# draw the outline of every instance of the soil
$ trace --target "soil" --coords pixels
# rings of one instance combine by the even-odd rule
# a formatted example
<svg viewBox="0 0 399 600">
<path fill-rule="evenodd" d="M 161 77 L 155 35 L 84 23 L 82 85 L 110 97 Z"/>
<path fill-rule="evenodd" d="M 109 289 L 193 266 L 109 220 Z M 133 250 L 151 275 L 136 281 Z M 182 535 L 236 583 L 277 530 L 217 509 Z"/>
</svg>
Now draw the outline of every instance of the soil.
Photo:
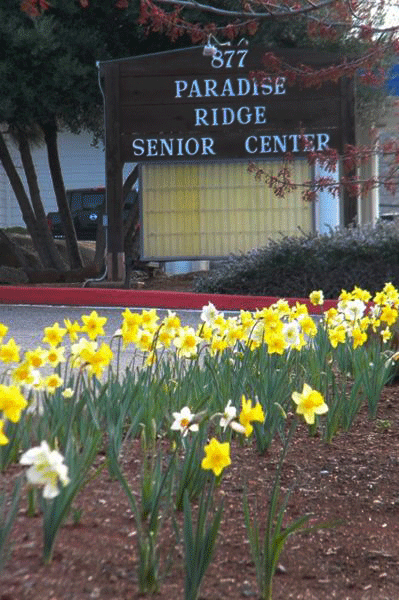
<svg viewBox="0 0 399 600">
<path fill-rule="evenodd" d="M 190 292 L 194 291 L 194 280 L 201 274 L 196 272 L 178 275 L 168 275 L 162 269 L 149 267 L 132 271 L 130 278 L 129 287 L 133 289 L 166 290 L 173 291 L 185 291 Z M 96 278 L 98 275 L 87 273 L 82 275 L 82 281 L 72 279 L 68 282 L 61 282 L 55 279 L 55 273 L 41 270 L 39 259 L 32 243 L 30 236 L 22 233 L 8 233 L 9 237 L 14 242 L 29 268 L 35 272 L 35 281 L 30 281 L 28 285 L 54 285 L 58 287 L 63 285 L 78 286 L 86 279 Z M 17 256 L 15 256 L 10 248 L 0 241 L 0 266 L 16 268 L 21 267 Z M 78 241 L 84 267 L 89 267 L 94 259 L 96 244 L 92 241 Z M 57 239 L 55 242 L 63 258 L 67 258 L 64 239 Z M 9 281 L 5 278 L 2 283 L 16 284 L 15 280 Z M 108 284 L 101 280 L 97 286 L 103 287 Z M 96 283 L 91 283 L 90 287 L 95 287 Z"/>
<path fill-rule="evenodd" d="M 160 270 L 156 270 L 150 274 L 144 271 L 137 271 L 133 272 L 130 282 L 130 287 L 136 289 L 170 291 L 193 292 L 195 291 L 195 279 L 200 276 L 203 272 L 192 272 L 185 274 L 169 275 Z"/>
<path fill-rule="evenodd" d="M 282 492 L 296 483 L 287 510 L 287 523 L 305 513 L 313 513 L 312 523 L 339 520 L 341 524 L 307 535 L 295 535 L 288 540 L 274 584 L 274 600 L 398 600 L 399 591 L 399 386 L 385 387 L 376 421 L 369 420 L 365 411 L 360 414 L 350 432 L 338 434 L 329 445 L 317 437 L 310 438 L 304 424 L 299 427 L 292 442 L 282 474 Z M 79 524 L 68 522 L 60 531 L 52 564 L 44 566 L 41 560 L 42 542 L 41 517 L 28 518 L 23 500 L 12 535 L 12 554 L 1 577 L 0 600 L 129 600 L 151 597 L 139 595 L 137 581 L 137 550 L 135 542 L 135 523 L 120 485 L 104 469 L 99 477 L 91 481 L 76 499 L 74 508 L 81 513 Z M 255 574 L 243 518 L 242 503 L 244 479 L 248 484 L 250 502 L 257 500 L 259 514 L 264 516 L 279 450 L 276 441 L 264 455 L 258 455 L 255 445 L 232 446 L 232 465 L 226 469 L 219 492 L 226 504 L 215 554 L 201 587 L 201 599 L 208 600 L 258 598 Z M 163 557 L 173 551 L 173 565 L 162 582 L 157 600 L 183 599 L 183 547 L 176 543 L 175 533 L 167 525 L 160 537 Z M 138 490 L 141 450 L 137 440 L 124 449 L 122 464 L 133 490 Z M 8 487 L 21 468 L 14 465 L 2 476 Z M 99 455 L 98 465 L 105 459 Z"/>
</svg>

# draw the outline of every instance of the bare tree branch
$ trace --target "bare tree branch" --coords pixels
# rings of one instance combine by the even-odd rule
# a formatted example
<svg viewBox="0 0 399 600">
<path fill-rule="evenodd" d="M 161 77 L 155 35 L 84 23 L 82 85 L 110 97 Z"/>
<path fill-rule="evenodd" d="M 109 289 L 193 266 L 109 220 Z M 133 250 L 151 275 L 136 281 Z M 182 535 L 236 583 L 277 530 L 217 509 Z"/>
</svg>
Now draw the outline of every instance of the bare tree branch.
<svg viewBox="0 0 399 600">
<path fill-rule="evenodd" d="M 297 3 L 292 7 L 286 6 L 282 3 L 274 4 L 267 2 L 262 3 L 264 11 L 252 10 L 252 6 L 250 6 L 251 10 L 242 10 L 224 9 L 201 3 L 194 0 L 154 0 L 153 5 L 172 5 L 176 8 L 194 9 L 203 12 L 211 13 L 229 18 L 246 18 L 250 17 L 254 19 L 264 19 L 275 18 L 292 17 L 310 12 L 321 10 L 336 4 L 336 0 L 320 0 L 316 3 L 309 0 L 304 0 L 305 5 L 299 7 Z"/>
</svg>

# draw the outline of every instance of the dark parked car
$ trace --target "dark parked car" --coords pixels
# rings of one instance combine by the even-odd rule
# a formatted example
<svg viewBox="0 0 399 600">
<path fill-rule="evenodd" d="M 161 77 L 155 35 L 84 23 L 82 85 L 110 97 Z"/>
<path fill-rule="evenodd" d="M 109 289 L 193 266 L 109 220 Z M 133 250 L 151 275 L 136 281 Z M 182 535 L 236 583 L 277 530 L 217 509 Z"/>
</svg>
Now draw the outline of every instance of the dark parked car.
<svg viewBox="0 0 399 600">
<path fill-rule="evenodd" d="M 95 240 L 98 226 L 99 220 L 104 212 L 105 202 L 105 188 L 87 188 L 87 189 L 66 190 L 67 197 L 75 227 L 78 240 Z M 50 212 L 47 216 L 48 223 L 52 233 L 53 237 L 64 237 L 64 233 L 59 212 Z M 132 191 L 129 195 L 124 207 L 124 218 L 126 219 L 133 204 L 137 199 L 137 191 Z"/>
</svg>

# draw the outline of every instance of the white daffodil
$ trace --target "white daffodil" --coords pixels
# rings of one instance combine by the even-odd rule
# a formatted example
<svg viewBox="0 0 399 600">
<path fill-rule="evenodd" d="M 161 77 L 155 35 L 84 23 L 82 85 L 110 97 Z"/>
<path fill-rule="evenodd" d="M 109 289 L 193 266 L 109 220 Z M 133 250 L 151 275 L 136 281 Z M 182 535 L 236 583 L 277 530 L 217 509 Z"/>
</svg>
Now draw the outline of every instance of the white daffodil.
<svg viewBox="0 0 399 600">
<path fill-rule="evenodd" d="M 43 497 L 49 499 L 56 497 L 59 493 L 59 482 L 64 486 L 70 482 L 68 475 L 68 467 L 63 463 L 64 457 L 56 450 L 50 450 L 46 441 L 42 441 L 40 446 L 32 448 L 25 452 L 20 459 L 20 464 L 25 465 L 31 465 L 26 474 L 28 481 L 33 485 L 40 485 L 44 486 L 43 493 Z"/>
<path fill-rule="evenodd" d="M 232 406 L 231 404 L 231 400 L 229 400 L 228 403 L 225 408 L 224 411 L 223 415 L 220 420 L 220 426 L 224 428 L 225 429 L 229 426 L 230 422 L 234 420 L 236 417 L 237 411 L 236 407 Z"/>
<path fill-rule="evenodd" d="M 180 412 L 173 412 L 173 418 L 175 419 L 171 426 L 172 430 L 180 431 L 182 433 L 183 437 L 187 435 L 188 431 L 198 431 L 199 427 L 198 423 L 195 422 L 195 414 L 192 413 L 188 406 L 182 408 Z"/>
<path fill-rule="evenodd" d="M 344 307 L 343 312 L 346 319 L 351 322 L 355 322 L 359 320 L 363 317 L 366 308 L 366 304 L 362 301 L 358 299 L 347 301 Z"/>
<path fill-rule="evenodd" d="M 245 428 L 236 420 L 237 412 L 237 408 L 231 405 L 231 400 L 229 400 L 224 410 L 224 412 L 219 422 L 220 426 L 224 428 L 224 430 L 229 427 L 236 431 L 240 433 L 245 433 Z"/>
<path fill-rule="evenodd" d="M 292 321 L 283 325 L 283 335 L 287 346 L 292 347 L 298 346 L 300 343 L 300 336 L 301 328 L 299 323 L 295 320 Z"/>
<path fill-rule="evenodd" d="M 201 316 L 201 320 L 204 321 L 207 325 L 212 327 L 214 324 L 216 317 L 221 316 L 223 317 L 224 315 L 218 311 L 214 305 L 210 302 L 207 304 L 209 305 L 203 306 Z"/>
</svg>

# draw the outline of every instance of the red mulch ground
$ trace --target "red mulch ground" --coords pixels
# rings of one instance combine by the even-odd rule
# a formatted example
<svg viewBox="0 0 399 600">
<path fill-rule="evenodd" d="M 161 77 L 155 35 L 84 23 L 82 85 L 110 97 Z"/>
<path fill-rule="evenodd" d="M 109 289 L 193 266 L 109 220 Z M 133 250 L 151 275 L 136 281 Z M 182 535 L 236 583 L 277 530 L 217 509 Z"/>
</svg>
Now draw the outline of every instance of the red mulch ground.
<svg viewBox="0 0 399 600">
<path fill-rule="evenodd" d="M 399 386 L 385 388 L 376 421 L 370 421 L 365 412 L 359 416 L 352 430 L 346 434 L 339 434 L 329 446 L 317 438 L 309 438 L 304 424 L 297 431 L 286 460 L 282 481 L 283 490 L 287 490 L 295 479 L 297 483 L 287 511 L 288 520 L 310 511 L 318 521 L 342 520 L 342 525 L 307 536 L 293 536 L 280 559 L 286 573 L 275 575 L 274 600 L 398 600 L 399 591 Z M 0 600 L 131 600 L 139 598 L 137 583 L 137 557 L 134 520 L 120 486 L 104 471 L 76 498 L 75 507 L 82 510 L 80 525 L 67 524 L 60 532 L 52 564 L 45 566 L 41 563 L 41 517 L 28 518 L 23 502 L 13 533 L 13 552 L 1 577 Z M 243 448 L 236 446 L 232 449 L 232 465 L 225 472 L 220 491 L 225 499 L 225 510 L 215 555 L 204 581 L 200 598 L 208 600 L 258 598 L 254 569 L 246 536 L 242 510 L 242 483 L 247 479 L 251 498 L 257 497 L 259 510 L 264 513 L 279 449 L 276 443 L 264 456 L 259 456 L 254 446 Z M 160 538 L 165 552 L 172 549 L 174 557 L 172 568 L 162 583 L 157 600 L 183 599 L 183 554 L 181 546 L 176 546 L 174 535 L 169 528 Z M 140 443 L 134 442 L 124 450 L 123 465 L 133 489 L 137 489 L 140 465 Z M 13 466 L 3 477 L 8 483 L 21 469 Z"/>
</svg>

